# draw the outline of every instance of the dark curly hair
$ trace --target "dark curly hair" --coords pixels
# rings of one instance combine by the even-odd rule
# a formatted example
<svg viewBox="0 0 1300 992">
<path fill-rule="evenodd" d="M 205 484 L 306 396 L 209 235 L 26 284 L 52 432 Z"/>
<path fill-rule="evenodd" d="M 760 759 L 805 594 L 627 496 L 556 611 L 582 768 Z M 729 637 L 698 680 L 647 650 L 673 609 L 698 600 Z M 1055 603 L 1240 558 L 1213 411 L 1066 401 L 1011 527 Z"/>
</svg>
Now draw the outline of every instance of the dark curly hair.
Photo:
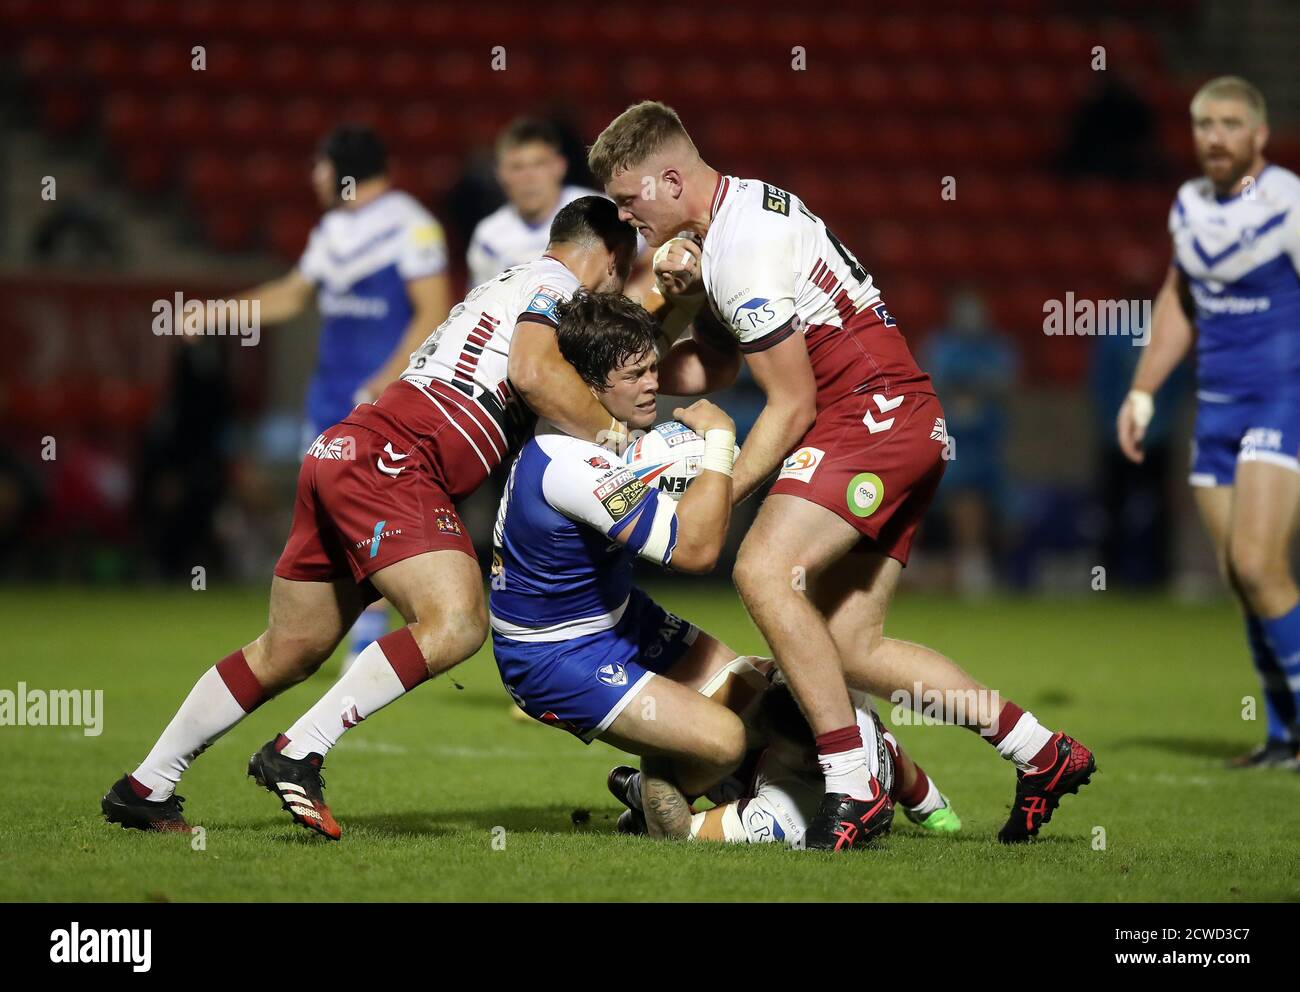
<svg viewBox="0 0 1300 992">
<path fill-rule="evenodd" d="M 610 374 L 631 360 L 655 351 L 658 326 L 653 317 L 640 305 L 617 293 L 591 293 L 579 289 L 568 302 L 557 306 L 559 321 L 557 335 L 561 354 L 576 370 L 584 382 L 598 390 L 607 389 Z"/>
</svg>

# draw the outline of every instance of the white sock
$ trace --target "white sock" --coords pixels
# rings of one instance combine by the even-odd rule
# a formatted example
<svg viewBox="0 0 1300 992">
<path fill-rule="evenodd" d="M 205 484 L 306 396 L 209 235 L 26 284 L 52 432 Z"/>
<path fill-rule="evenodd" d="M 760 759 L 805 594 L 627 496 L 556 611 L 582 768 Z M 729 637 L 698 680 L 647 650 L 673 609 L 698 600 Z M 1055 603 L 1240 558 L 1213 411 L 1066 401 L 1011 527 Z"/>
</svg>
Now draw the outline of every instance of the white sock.
<svg viewBox="0 0 1300 992">
<path fill-rule="evenodd" d="M 865 749 L 861 747 L 829 754 L 819 754 L 818 759 L 824 778 L 825 792 L 846 794 L 856 799 L 867 801 L 876 797 L 877 791 L 869 768 Z"/>
<path fill-rule="evenodd" d="M 344 732 L 409 691 L 385 653 L 384 646 L 395 644 L 392 639 L 408 633 L 404 628 L 371 643 L 363 649 L 352 666 L 317 703 L 283 734 L 289 741 L 280 752 L 290 759 L 303 759 L 313 752 L 324 756 L 338 741 Z"/>
<path fill-rule="evenodd" d="M 915 806 L 908 808 L 913 812 L 921 816 L 925 816 L 943 807 L 944 800 L 933 779 L 928 777 L 928 790 L 922 801 Z"/>
<path fill-rule="evenodd" d="M 1013 761 L 1021 771 L 1032 772 L 1036 770 L 1032 764 L 1033 759 L 1052 738 L 1053 732 L 1043 727 L 1029 711 L 1024 711 L 1010 732 L 996 746 L 998 751 L 1003 757 Z"/>
<path fill-rule="evenodd" d="M 247 714 L 214 666 L 206 671 L 192 689 L 148 755 L 131 775 L 140 785 L 151 790 L 147 798 L 154 801 L 164 801 L 172 795 L 181 777 L 195 758 L 214 741 L 240 721 Z"/>
</svg>

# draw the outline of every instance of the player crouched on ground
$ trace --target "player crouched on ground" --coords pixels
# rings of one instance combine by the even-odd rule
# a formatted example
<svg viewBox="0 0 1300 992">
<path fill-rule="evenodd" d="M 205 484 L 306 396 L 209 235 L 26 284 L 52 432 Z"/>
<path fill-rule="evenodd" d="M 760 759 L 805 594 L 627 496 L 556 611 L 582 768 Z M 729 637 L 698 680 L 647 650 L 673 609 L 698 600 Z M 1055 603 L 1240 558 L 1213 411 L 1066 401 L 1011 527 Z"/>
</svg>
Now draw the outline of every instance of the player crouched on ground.
<svg viewBox="0 0 1300 992">
<path fill-rule="evenodd" d="M 537 720 L 565 729 L 587 743 L 597 738 L 644 759 L 641 792 L 651 837 L 689 837 L 691 817 L 687 796 L 701 795 L 736 768 L 746 752 L 746 732 L 736 712 L 700 692 L 727 668 L 761 686 L 764 679 L 736 652 L 660 607 L 632 584 L 632 562 L 637 555 L 663 566 L 697 574 L 712 570 L 722 546 L 730 516 L 735 423 L 707 400 L 673 414 L 706 439 L 702 470 L 679 503 L 642 482 L 609 450 L 543 424 L 514 463 L 495 524 L 490 609 L 495 657 L 505 686 L 520 707 Z M 655 421 L 657 389 L 656 322 L 641 306 L 615 294 L 579 294 L 559 308 L 558 346 L 612 417 L 643 430 Z"/>
</svg>

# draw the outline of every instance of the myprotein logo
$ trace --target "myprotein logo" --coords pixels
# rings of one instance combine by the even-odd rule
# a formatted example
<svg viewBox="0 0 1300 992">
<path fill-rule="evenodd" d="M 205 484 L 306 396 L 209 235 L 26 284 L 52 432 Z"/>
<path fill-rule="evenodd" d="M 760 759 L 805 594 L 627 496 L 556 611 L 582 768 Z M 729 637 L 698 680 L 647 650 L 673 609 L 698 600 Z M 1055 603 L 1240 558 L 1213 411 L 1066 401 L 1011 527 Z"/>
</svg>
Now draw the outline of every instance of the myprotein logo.
<svg viewBox="0 0 1300 992">
<path fill-rule="evenodd" d="M 130 964 L 135 973 L 149 972 L 151 966 L 152 931 L 148 929 L 84 929 L 74 920 L 67 929 L 56 929 L 51 934 L 50 961 L 57 964 Z"/>
<path fill-rule="evenodd" d="M 387 520 L 376 521 L 372 537 L 355 543 L 355 548 L 360 549 L 369 546 L 369 558 L 375 558 L 378 554 L 381 542 L 384 537 L 396 536 L 402 533 L 401 529 L 386 530 Z"/>
</svg>

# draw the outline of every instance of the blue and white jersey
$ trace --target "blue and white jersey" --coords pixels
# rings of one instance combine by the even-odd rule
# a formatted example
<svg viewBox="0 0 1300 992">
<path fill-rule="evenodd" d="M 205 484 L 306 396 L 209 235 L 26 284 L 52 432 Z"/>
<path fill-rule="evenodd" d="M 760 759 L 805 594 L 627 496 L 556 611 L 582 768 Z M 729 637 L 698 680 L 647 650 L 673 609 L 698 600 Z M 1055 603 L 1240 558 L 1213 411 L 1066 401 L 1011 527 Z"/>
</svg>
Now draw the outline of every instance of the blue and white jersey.
<svg viewBox="0 0 1300 992">
<path fill-rule="evenodd" d="M 578 186 L 563 186 L 554 209 L 550 215 L 533 224 L 526 222 L 513 205 L 508 202 L 480 221 L 473 231 L 467 253 L 470 286 L 477 286 L 508 268 L 535 260 L 544 253 L 549 242 L 550 226 L 561 208 L 583 196 L 604 194 Z"/>
<path fill-rule="evenodd" d="M 669 565 L 677 539 L 676 503 L 640 480 L 616 455 L 591 442 L 546 429 L 526 444 L 514 463 L 499 508 L 494 534 L 490 611 L 493 631 L 519 641 L 563 641 L 614 628 L 624 614 L 632 588 L 632 564 L 636 554 L 662 565 Z M 614 539 L 631 527 L 626 545 Z"/>
<path fill-rule="evenodd" d="M 1169 218 L 1176 264 L 1186 277 L 1196 306 L 1199 399 L 1213 404 L 1274 395 L 1284 389 L 1300 397 L 1300 178 L 1290 171 L 1270 163 L 1244 193 L 1220 199 L 1205 177 L 1188 181 L 1180 188 Z"/>
<path fill-rule="evenodd" d="M 327 212 L 312 232 L 297 269 L 318 288 L 317 300 L 322 319 L 316 371 L 308 391 L 307 417 L 314 434 L 345 418 L 352 409 L 355 392 L 389 359 L 402 337 L 413 313 L 405 283 L 444 272 L 448 262 L 442 226 L 411 195 L 392 189 L 365 205 L 351 209 L 340 207 Z"/>
</svg>

